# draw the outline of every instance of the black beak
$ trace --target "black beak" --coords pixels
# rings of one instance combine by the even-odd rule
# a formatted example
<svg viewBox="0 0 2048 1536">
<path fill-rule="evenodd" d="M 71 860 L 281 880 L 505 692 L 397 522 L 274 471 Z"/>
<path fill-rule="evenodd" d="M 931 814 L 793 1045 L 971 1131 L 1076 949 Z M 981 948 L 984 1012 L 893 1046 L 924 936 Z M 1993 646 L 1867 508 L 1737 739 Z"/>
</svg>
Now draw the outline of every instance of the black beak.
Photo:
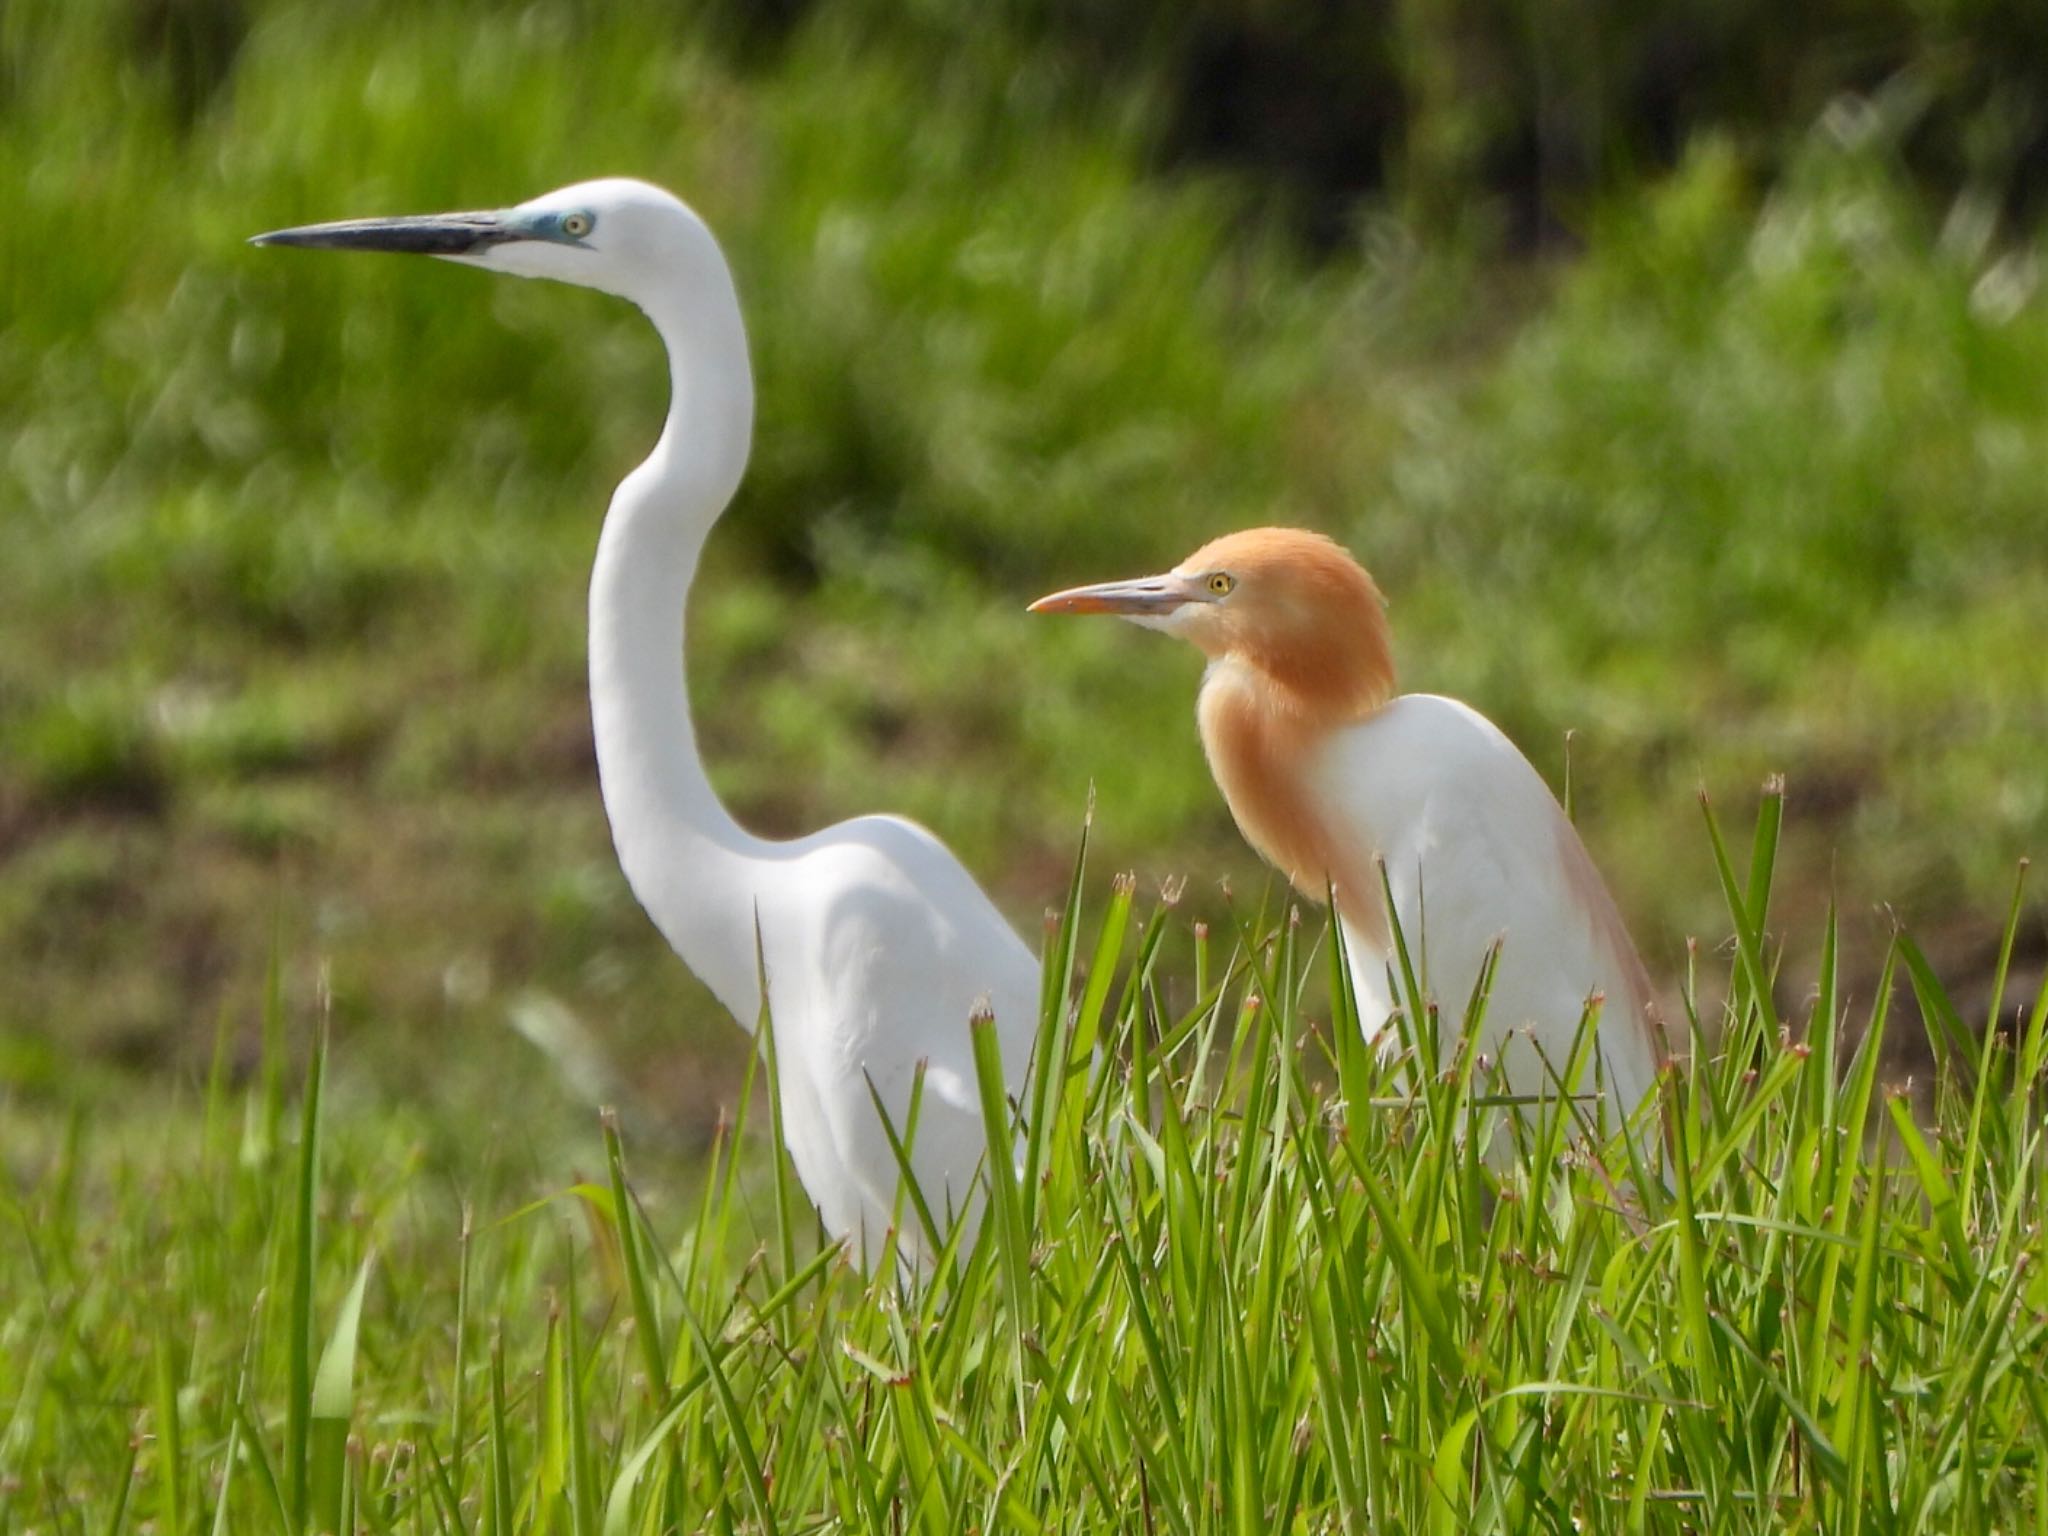
<svg viewBox="0 0 2048 1536">
<path fill-rule="evenodd" d="M 253 245 L 398 252 L 446 256 L 464 255 L 526 236 L 508 225 L 503 214 L 496 212 L 459 213 L 336 221 L 269 232 L 250 238 Z"/>
</svg>

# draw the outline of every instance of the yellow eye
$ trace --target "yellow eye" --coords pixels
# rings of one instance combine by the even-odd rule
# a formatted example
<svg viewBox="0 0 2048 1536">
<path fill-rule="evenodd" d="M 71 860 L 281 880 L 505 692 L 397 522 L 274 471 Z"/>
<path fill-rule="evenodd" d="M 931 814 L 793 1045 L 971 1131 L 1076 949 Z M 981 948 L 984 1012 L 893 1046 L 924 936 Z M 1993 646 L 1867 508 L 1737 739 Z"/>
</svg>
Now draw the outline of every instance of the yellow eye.
<svg viewBox="0 0 2048 1536">
<path fill-rule="evenodd" d="M 1206 584 L 1209 592 L 1218 597 L 1226 595 L 1232 590 L 1235 584 L 1234 578 L 1223 572 L 1216 572 L 1208 578 Z"/>
<path fill-rule="evenodd" d="M 568 214 L 563 218 L 561 227 L 565 233 L 574 238 L 581 238 L 589 234 L 593 226 L 593 219 L 587 214 L 578 212 Z"/>
</svg>

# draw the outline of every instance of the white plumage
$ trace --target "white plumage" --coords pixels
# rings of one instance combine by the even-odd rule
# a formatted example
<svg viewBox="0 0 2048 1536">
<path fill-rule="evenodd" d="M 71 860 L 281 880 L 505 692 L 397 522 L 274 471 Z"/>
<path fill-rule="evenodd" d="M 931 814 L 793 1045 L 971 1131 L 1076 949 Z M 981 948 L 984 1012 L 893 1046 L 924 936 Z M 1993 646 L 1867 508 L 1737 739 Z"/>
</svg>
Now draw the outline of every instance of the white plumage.
<svg viewBox="0 0 2048 1536">
<path fill-rule="evenodd" d="M 1564 1073 L 1574 1032 L 1590 995 L 1604 998 L 1598 1040 L 1613 1104 L 1625 1114 L 1652 1091 L 1663 1052 L 1641 963 L 1572 826 L 1539 774 L 1500 730 L 1470 707 L 1446 697 L 1401 695 L 1366 719 L 1331 735 L 1308 766 L 1314 796 L 1343 838 L 1383 859 L 1395 914 L 1425 992 L 1437 998 L 1447 1028 L 1454 1028 L 1473 990 L 1486 954 L 1498 940 L 1500 953 L 1488 996 L 1487 1034 L 1504 1065 L 1504 1080 L 1517 1093 L 1541 1092 L 1549 1070 Z M 1361 1015 L 1371 1036 L 1398 1005 L 1397 966 L 1382 928 L 1345 920 L 1345 935 Z"/>
<path fill-rule="evenodd" d="M 261 235 L 257 243 L 420 252 L 501 271 L 594 287 L 630 300 L 650 317 L 668 350 L 673 394 L 656 448 L 618 487 L 603 526 L 589 594 L 590 691 L 600 782 L 617 852 L 634 894 L 669 942 L 742 1025 L 752 1028 L 763 1004 L 757 973 L 766 975 L 789 1152 L 829 1232 L 872 1254 L 893 1220 L 899 1171 L 868 1085 L 904 1132 L 919 1062 L 927 1065 L 912 1164 L 935 1216 L 971 1211 L 984 1140 L 968 1022 L 976 1008 L 992 1009 L 1011 1088 L 1022 1080 L 1036 1026 L 1039 972 L 1033 956 L 960 863 L 928 831 L 896 817 L 864 816 L 787 843 L 758 839 L 734 821 L 711 787 L 696 746 L 682 670 L 685 602 L 706 537 L 738 487 L 748 455 L 755 402 L 744 327 L 730 270 L 709 228 L 673 195 L 641 182 L 613 178 L 570 186 L 506 211 L 351 221 Z M 906 1206 L 906 1247 L 922 1249 Z"/>
<path fill-rule="evenodd" d="M 1210 766 L 1245 837 L 1314 901 L 1334 892 L 1366 1033 L 1387 1044 L 1386 1021 L 1403 998 L 1389 974 L 1395 956 L 1386 893 L 1426 994 L 1450 1029 L 1462 1018 L 1489 949 L 1500 943 L 1481 1045 L 1503 1064 L 1501 1080 L 1513 1095 L 1543 1096 L 1566 1067 L 1589 998 L 1603 997 L 1595 1039 L 1605 1076 L 1607 1129 L 1616 1130 L 1653 1091 L 1666 1051 L 1653 993 L 1629 936 L 1579 837 L 1535 769 L 1496 727 L 1465 705 L 1432 695 L 1396 696 L 1389 635 L 1379 592 L 1366 572 L 1330 539 L 1300 530 L 1260 528 L 1218 538 L 1163 575 L 1056 592 L 1032 605 L 1035 611 L 1113 614 L 1191 641 L 1210 656 L 1197 711 Z"/>
</svg>

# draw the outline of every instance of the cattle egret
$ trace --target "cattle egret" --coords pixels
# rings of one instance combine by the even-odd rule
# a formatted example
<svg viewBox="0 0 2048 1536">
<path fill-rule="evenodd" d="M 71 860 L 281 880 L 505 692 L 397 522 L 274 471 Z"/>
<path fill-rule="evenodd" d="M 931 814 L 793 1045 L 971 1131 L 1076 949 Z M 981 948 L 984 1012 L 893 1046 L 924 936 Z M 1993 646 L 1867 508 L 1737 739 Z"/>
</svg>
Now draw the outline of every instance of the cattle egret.
<svg viewBox="0 0 2048 1536">
<path fill-rule="evenodd" d="M 762 840 L 736 823 L 715 794 L 697 749 L 682 669 L 687 595 L 706 538 L 737 488 L 749 453 L 755 399 L 742 315 L 729 265 L 705 222 L 672 194 L 635 180 L 605 179 L 567 187 L 505 211 L 343 221 L 258 235 L 255 244 L 423 253 L 496 271 L 592 287 L 634 302 L 654 324 L 668 350 L 672 398 L 655 449 L 615 490 L 598 543 L 589 597 L 589 681 L 599 779 L 618 857 L 634 894 L 671 945 L 741 1024 L 751 1028 L 766 1001 L 774 1027 L 787 1147 L 828 1231 L 869 1249 L 892 1223 L 900 1174 L 875 1098 L 905 1133 L 919 1064 L 926 1064 L 911 1164 L 934 1216 L 969 1215 L 985 1138 L 968 1028 L 972 1011 L 991 1008 L 1013 1089 L 1034 1038 L 1040 973 L 1033 956 L 965 869 L 928 830 L 896 816 L 865 816 L 789 842 Z M 917 1232 L 905 1231 L 905 1248 L 920 1251 Z"/>
<path fill-rule="evenodd" d="M 1575 830 L 1535 770 L 1497 727 L 1461 702 L 1433 695 L 1397 695 L 1384 601 L 1369 574 L 1332 540 L 1303 530 L 1259 528 L 1216 539 L 1165 575 L 1060 591 L 1030 605 L 1036 613 L 1107 613 L 1190 640 L 1210 657 L 1197 708 L 1208 763 L 1242 833 L 1302 893 L 1319 902 L 1334 893 L 1364 1025 L 1377 1040 L 1397 1005 L 1392 938 L 1383 891 L 1390 888 L 1400 931 L 1450 1017 L 1460 1016 L 1496 939 L 1501 948 L 1487 1004 L 1484 1049 L 1497 1055 L 1510 1094 L 1542 1095 L 1565 1068 L 1589 997 L 1603 996 L 1596 1036 L 1614 1127 L 1650 1093 L 1668 1053 L 1649 980 L 1619 914 Z"/>
</svg>

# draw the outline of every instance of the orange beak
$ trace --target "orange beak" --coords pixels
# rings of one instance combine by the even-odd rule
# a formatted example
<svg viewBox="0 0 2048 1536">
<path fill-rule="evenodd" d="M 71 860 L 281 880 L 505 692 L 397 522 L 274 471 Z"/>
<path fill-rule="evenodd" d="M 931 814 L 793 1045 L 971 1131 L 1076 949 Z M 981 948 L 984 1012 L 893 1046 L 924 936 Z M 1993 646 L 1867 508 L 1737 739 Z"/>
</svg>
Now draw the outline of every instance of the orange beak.
<svg viewBox="0 0 2048 1536">
<path fill-rule="evenodd" d="M 1206 594 L 1192 579 L 1173 573 L 1073 588 L 1047 595 L 1030 604 L 1028 611 L 1038 613 L 1107 614 L 1131 618 L 1165 617 L 1190 601 L 1202 600 Z"/>
</svg>

